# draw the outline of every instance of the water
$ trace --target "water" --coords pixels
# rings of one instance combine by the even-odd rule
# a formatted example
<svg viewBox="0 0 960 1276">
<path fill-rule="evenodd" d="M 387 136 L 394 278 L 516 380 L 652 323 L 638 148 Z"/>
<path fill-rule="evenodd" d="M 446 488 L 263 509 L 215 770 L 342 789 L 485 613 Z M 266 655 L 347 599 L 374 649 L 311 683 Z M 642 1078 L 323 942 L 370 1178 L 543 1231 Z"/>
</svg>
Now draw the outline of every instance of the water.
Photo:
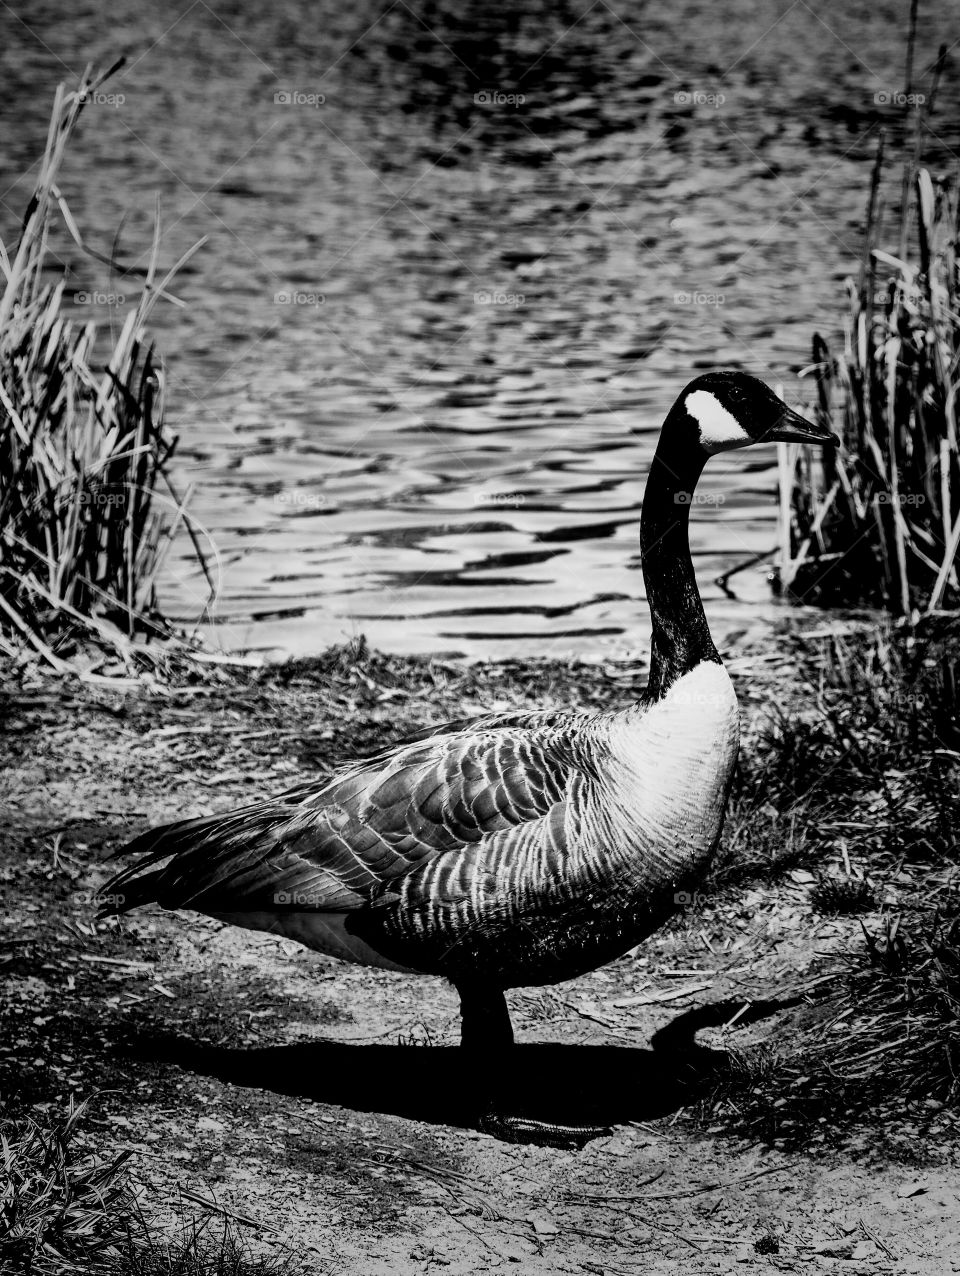
<svg viewBox="0 0 960 1276">
<path fill-rule="evenodd" d="M 875 93 L 902 89 L 904 4 L 751 3 L 605 4 L 357 3 L 203 4 L 174 8 L 52 1 L 19 6 L 2 59 L 3 171 L 20 174 L 40 150 L 55 81 L 125 51 L 129 66 L 103 89 L 125 100 L 92 104 L 62 179 L 76 221 L 103 252 L 126 215 L 120 256 L 136 259 L 148 248 L 155 194 L 159 191 L 166 263 L 204 234 L 209 240 L 174 289 L 186 304 L 157 312 L 171 423 L 180 435 L 178 481 L 194 485 L 190 510 L 216 546 L 216 641 L 275 654 L 307 653 L 360 632 L 385 650 L 468 654 L 629 655 L 646 647 L 648 625 L 636 544 L 640 494 L 661 419 L 686 380 L 712 365 L 741 366 L 779 383 L 799 407 L 812 393 L 795 375 L 808 359 L 812 333 L 840 327 L 843 278 L 854 266 L 878 124 L 885 119 L 899 148 L 898 113 L 874 102 Z M 774 546 L 775 456 L 772 448 L 711 461 L 693 514 L 692 543 L 711 622 L 723 642 L 776 615 L 763 561 L 719 586 L 715 579 Z M 169 564 L 162 601 L 185 624 L 198 618 L 205 593 L 182 540 Z M 57 246 L 78 292 L 121 292 L 123 285 L 65 241 Z M 946 79 L 931 158 L 944 166 L 958 143 L 957 91 Z M 960 17 L 955 2 L 923 17 L 917 63 L 923 67 Z M 25 182 L 5 193 L 0 219 L 8 235 L 29 194 Z M 76 312 L 116 318 L 118 311 L 96 305 Z"/>
</svg>

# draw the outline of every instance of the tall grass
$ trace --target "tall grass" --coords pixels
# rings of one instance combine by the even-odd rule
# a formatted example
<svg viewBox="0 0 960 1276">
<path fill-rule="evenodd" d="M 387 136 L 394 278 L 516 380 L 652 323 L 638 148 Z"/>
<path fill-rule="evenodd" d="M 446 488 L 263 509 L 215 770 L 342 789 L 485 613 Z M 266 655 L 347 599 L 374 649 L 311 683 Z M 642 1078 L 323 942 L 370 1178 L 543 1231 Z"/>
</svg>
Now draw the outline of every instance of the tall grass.
<svg viewBox="0 0 960 1276">
<path fill-rule="evenodd" d="M 146 331 L 152 309 L 166 291 L 170 281 L 199 244 L 163 274 L 159 267 L 159 218 L 148 263 L 139 271 L 114 267 L 129 281 L 139 276 L 139 290 L 106 358 L 98 356 L 106 337 L 94 321 L 79 324 L 63 316 L 65 281 L 53 279 L 49 242 L 58 214 L 80 249 L 87 250 L 56 182 L 65 154 L 84 108 L 113 69 L 96 75 L 87 69 L 76 92 L 58 88 L 37 183 L 12 252 L 0 242 L 4 288 L 0 303 L 0 645 L 9 651 L 27 645 L 57 667 L 78 641 L 92 641 L 127 655 L 133 639 L 170 631 L 157 610 L 157 575 L 175 532 L 185 524 L 203 571 L 210 577 L 195 532 L 171 481 L 170 464 L 176 441 L 164 424 L 163 372 Z"/>
<path fill-rule="evenodd" d="M 819 333 L 813 339 L 813 367 L 816 375 L 819 419 L 842 435 L 844 447 L 839 455 L 812 456 L 808 449 L 792 446 L 781 453 L 781 588 L 821 605 L 880 605 L 900 615 L 960 606 L 957 553 L 960 542 L 960 455 L 958 451 L 956 399 L 960 370 L 960 266 L 958 262 L 958 199 L 956 183 L 931 174 L 917 163 L 944 56 L 942 50 L 924 106 L 918 108 L 913 156 L 906 165 L 900 196 L 900 224 L 892 235 L 894 250 L 880 248 L 883 180 L 883 138 L 880 143 L 870 189 L 860 278 L 848 281 L 848 310 L 842 351 L 834 358 Z"/>
</svg>

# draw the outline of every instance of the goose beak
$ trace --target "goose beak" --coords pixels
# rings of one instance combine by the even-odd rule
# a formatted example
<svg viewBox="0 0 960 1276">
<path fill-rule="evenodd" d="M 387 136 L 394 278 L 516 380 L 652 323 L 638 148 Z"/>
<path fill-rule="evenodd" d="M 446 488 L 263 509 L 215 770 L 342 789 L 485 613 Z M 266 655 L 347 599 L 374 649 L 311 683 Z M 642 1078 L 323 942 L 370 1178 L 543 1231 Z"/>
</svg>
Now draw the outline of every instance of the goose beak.
<svg viewBox="0 0 960 1276">
<path fill-rule="evenodd" d="M 774 427 L 764 434 L 762 441 L 795 442 L 839 448 L 840 442 L 839 437 L 822 425 L 807 420 L 784 405 L 780 418 Z"/>
</svg>

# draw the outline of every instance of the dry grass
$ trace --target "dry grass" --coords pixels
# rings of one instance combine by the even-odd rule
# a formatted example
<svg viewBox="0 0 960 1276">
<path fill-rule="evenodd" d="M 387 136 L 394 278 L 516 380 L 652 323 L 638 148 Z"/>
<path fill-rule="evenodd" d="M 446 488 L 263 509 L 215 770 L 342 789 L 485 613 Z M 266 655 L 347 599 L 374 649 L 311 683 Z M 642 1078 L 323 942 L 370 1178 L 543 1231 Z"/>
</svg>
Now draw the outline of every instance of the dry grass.
<svg viewBox="0 0 960 1276">
<path fill-rule="evenodd" d="M 786 869 L 806 868 L 812 877 L 808 903 L 815 914 L 872 914 L 846 957 L 818 959 L 809 970 L 801 1008 L 772 1023 L 763 1040 L 730 1052 L 730 1066 L 699 1115 L 746 1135 L 785 1144 L 845 1140 L 858 1124 L 879 1132 L 891 1152 L 906 1158 L 922 1150 L 917 1138 L 929 1133 L 931 1146 L 945 1141 L 947 1125 L 960 1115 L 960 750 L 960 628 L 936 618 L 918 631 L 899 627 L 787 643 L 799 676 L 794 695 L 776 708 L 747 750 L 717 883 L 778 879 Z"/>
<path fill-rule="evenodd" d="M 164 425 L 163 377 L 146 329 L 152 309 L 167 293 L 168 283 L 199 244 L 164 273 L 159 268 L 159 220 L 147 266 L 142 271 L 111 266 L 131 281 L 140 276 L 140 288 L 108 353 L 98 356 L 106 338 L 94 321 L 79 325 L 63 316 L 64 281 L 50 281 L 55 272 L 49 245 L 58 213 L 78 246 L 87 251 L 58 187 L 59 170 L 86 103 L 111 72 L 94 74 L 87 70 L 76 92 L 58 89 L 37 184 L 25 216 L 19 241 L 11 251 L 0 243 L 0 262 L 5 280 L 0 309 L 0 648 L 11 652 L 26 645 L 58 668 L 77 643 L 92 642 L 127 656 L 136 639 L 169 631 L 157 609 L 156 580 L 166 552 L 181 525 L 189 531 L 202 569 L 207 570 L 195 533 L 171 480 L 170 463 L 176 441 Z"/>
<path fill-rule="evenodd" d="M 191 1222 L 175 1240 L 161 1240 L 149 1232 L 143 1243 L 129 1248 L 112 1267 L 109 1276 L 284 1276 L 294 1270 L 291 1257 L 287 1255 L 279 1260 L 255 1256 L 225 1221 L 210 1228 L 201 1223 Z"/>
<path fill-rule="evenodd" d="M 908 1159 L 931 1149 L 960 1105 L 960 918 L 937 919 L 905 940 L 899 918 L 887 918 L 879 935 L 865 931 L 866 944 L 862 955 L 834 968 L 824 981 L 822 968 L 811 981 L 808 1006 L 785 1028 L 781 1025 L 767 1039 L 747 1048 L 731 1050 L 728 1070 L 703 1108 L 703 1116 L 712 1122 L 720 1118 L 741 1133 L 785 1144 L 838 1141 L 860 1120 L 883 1132 L 893 1150 Z M 898 1138 L 905 1125 L 913 1140 Z"/>
<path fill-rule="evenodd" d="M 133 1220 L 137 1218 L 137 1203 L 123 1170 L 130 1154 L 122 1151 L 109 1162 L 77 1152 L 77 1127 L 86 1110 L 86 1102 L 76 1105 L 72 1101 L 65 1116 L 44 1127 L 32 1119 L 18 1133 L 0 1132 L 2 1198 L 0 1202 L 0 1258 L 11 1264 L 11 1269 L 42 1275 L 73 1270 L 106 1271 L 105 1264 L 127 1246 Z"/>
<path fill-rule="evenodd" d="M 956 395 L 960 373 L 960 270 L 958 266 L 958 196 L 955 182 L 935 176 L 917 164 L 944 57 L 941 51 L 924 107 L 917 108 L 915 154 L 906 167 L 900 198 L 900 222 L 892 251 L 882 250 L 883 139 L 879 147 L 870 190 L 860 279 L 848 281 L 848 309 L 843 350 L 833 358 L 824 340 L 815 334 L 813 347 L 820 420 L 842 436 L 843 452 L 821 456 L 794 444 L 781 453 L 781 588 L 806 600 L 828 605 L 880 604 L 898 614 L 960 605 L 956 559 L 960 536 L 960 454 L 958 450 Z"/>
<path fill-rule="evenodd" d="M 717 874 L 719 882 L 775 878 L 791 867 L 806 866 L 835 879 L 880 878 L 909 864 L 932 867 L 950 862 L 960 842 L 960 629 L 935 622 L 920 630 L 881 628 L 864 633 L 837 633 L 813 640 L 784 635 L 782 653 L 796 674 L 793 691 L 771 706 L 745 743 Z"/>
<path fill-rule="evenodd" d="M 143 1190 L 134 1190 L 129 1178 L 129 1150 L 106 1159 L 82 1148 L 79 1132 L 89 1101 L 76 1104 L 71 1100 L 65 1115 L 42 1122 L 35 1118 L 0 1129 L 0 1270 L 36 1276 L 174 1276 L 281 1276 L 292 1269 L 288 1255 L 275 1260 L 254 1257 L 225 1217 L 213 1224 L 193 1218 L 182 1226 L 179 1235 L 170 1239 L 143 1208 Z"/>
</svg>

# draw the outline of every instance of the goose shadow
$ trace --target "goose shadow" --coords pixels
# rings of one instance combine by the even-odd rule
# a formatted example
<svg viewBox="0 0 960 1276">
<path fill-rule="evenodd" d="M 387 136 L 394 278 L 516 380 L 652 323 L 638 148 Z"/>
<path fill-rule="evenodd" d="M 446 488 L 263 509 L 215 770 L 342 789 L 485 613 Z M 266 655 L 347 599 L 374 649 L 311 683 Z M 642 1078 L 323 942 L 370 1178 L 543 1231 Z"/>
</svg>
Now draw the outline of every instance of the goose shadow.
<svg viewBox="0 0 960 1276">
<path fill-rule="evenodd" d="M 213 1046 L 170 1035 L 140 1039 L 133 1053 L 230 1084 L 336 1105 L 359 1112 L 373 1112 L 462 1128 L 476 1124 L 478 1095 L 490 1095 L 490 1075 L 480 1076 L 460 1047 L 345 1043 L 323 1039 L 298 1044 L 256 1047 Z M 653 1035 L 648 1048 L 605 1044 L 519 1043 L 508 1052 L 501 1075 L 493 1080 L 505 1110 L 523 1116 L 562 1123 L 615 1125 L 667 1116 L 706 1094 L 722 1079 L 728 1067 L 727 1051 L 701 1046 L 694 1038 L 699 1029 L 724 1025 L 738 1011 L 741 1025 L 773 1015 L 792 1001 L 758 1001 L 744 1010 L 742 1001 L 721 1001 L 683 1013 Z"/>
</svg>

